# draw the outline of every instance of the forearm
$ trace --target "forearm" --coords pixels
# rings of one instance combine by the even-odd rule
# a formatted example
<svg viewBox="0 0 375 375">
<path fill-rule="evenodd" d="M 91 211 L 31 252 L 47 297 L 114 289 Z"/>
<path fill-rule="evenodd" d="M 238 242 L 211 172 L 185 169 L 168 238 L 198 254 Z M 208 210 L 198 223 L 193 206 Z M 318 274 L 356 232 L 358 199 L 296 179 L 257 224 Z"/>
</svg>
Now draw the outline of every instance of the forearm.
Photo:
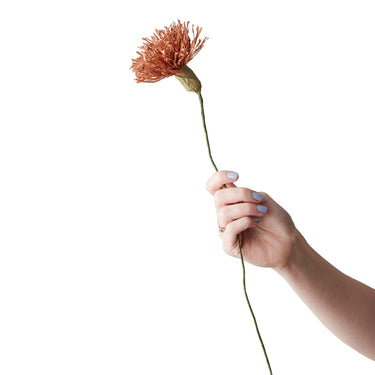
<svg viewBox="0 0 375 375">
<path fill-rule="evenodd" d="M 277 272 L 285 279 L 305 303 L 321 321 L 331 331 L 339 338 L 353 348 L 371 359 L 375 360 L 375 290 L 339 271 L 312 249 L 307 243 L 301 234 L 297 232 L 294 243 L 294 248 L 288 265 Z"/>
</svg>

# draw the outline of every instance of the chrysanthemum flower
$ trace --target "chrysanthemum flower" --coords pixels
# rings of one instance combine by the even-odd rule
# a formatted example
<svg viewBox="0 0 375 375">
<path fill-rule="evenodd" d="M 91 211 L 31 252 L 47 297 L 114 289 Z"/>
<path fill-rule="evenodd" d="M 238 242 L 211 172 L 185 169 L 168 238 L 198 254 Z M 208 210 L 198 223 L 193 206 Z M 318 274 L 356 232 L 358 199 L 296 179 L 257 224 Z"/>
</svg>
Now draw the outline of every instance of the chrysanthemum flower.
<svg viewBox="0 0 375 375">
<path fill-rule="evenodd" d="M 191 91 L 199 92 L 201 87 L 198 79 L 187 65 L 202 48 L 207 38 L 199 39 L 202 29 L 198 27 L 191 26 L 192 38 L 190 34 L 189 22 L 181 23 L 178 19 L 177 23 L 173 23 L 169 26 L 161 30 L 155 30 L 155 33 L 149 38 L 143 38 L 144 43 L 137 52 L 139 57 L 132 60 L 132 64 L 131 68 L 135 74 L 137 83 L 144 82 L 153 83 L 174 75 L 184 84 L 185 88 Z M 186 80 L 190 81 L 191 87 L 185 86 Z"/>
</svg>

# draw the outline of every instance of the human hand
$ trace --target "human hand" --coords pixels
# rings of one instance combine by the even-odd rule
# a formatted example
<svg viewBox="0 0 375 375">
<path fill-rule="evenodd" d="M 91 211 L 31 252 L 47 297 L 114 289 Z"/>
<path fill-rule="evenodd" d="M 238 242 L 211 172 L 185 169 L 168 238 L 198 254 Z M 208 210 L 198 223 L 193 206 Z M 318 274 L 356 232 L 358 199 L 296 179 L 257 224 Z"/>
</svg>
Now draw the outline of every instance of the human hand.
<svg viewBox="0 0 375 375">
<path fill-rule="evenodd" d="M 294 240 L 297 235 L 297 231 L 289 214 L 269 196 L 265 193 L 259 193 L 246 188 L 235 187 L 234 183 L 238 178 L 237 173 L 226 171 L 218 171 L 207 181 L 207 189 L 214 197 L 215 206 L 220 230 L 219 234 L 221 238 L 224 251 L 232 256 L 239 257 L 237 238 L 239 236 L 243 257 L 248 262 L 261 267 L 269 267 L 279 270 L 285 267 L 288 263 L 292 252 Z"/>
</svg>

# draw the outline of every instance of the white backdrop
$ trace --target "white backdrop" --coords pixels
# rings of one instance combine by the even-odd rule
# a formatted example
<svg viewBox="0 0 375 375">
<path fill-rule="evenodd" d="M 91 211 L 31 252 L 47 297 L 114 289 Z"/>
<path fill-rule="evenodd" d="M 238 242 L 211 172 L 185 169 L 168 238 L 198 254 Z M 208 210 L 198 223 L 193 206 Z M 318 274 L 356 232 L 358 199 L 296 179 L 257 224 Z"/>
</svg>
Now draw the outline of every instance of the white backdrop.
<svg viewBox="0 0 375 375">
<path fill-rule="evenodd" d="M 129 68 L 142 38 L 178 19 L 199 25 L 210 39 L 190 65 L 202 81 L 212 150 L 218 167 L 238 171 L 240 185 L 267 192 L 290 212 L 296 224 L 312 246 L 339 269 L 374 287 L 374 171 L 375 79 L 375 6 L 373 1 L 218 1 L 214 2 L 140 1 L 1 1 L 0 10 L 0 374 L 164 374 L 268 374 L 243 293 L 240 262 L 222 253 L 212 200 L 204 186 L 213 171 L 208 158 L 196 95 L 185 91 L 174 77 L 155 84 L 136 84 Z M 315 317 L 275 272 L 247 265 L 248 290 L 275 374 L 375 374 L 374 363 L 337 340 Z"/>
</svg>

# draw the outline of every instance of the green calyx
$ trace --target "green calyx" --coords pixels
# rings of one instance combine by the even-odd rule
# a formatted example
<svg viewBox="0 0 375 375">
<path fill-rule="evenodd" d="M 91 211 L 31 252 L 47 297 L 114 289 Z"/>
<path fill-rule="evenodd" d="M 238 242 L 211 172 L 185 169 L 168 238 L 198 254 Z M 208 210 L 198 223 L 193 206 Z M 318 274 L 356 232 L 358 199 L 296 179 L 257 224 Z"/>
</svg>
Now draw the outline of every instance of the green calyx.
<svg viewBox="0 0 375 375">
<path fill-rule="evenodd" d="M 195 74 L 188 66 L 184 66 L 182 69 L 182 76 L 178 76 L 178 75 L 175 76 L 185 88 L 186 90 L 191 92 L 200 93 L 201 91 L 202 86 L 200 81 Z"/>
</svg>

